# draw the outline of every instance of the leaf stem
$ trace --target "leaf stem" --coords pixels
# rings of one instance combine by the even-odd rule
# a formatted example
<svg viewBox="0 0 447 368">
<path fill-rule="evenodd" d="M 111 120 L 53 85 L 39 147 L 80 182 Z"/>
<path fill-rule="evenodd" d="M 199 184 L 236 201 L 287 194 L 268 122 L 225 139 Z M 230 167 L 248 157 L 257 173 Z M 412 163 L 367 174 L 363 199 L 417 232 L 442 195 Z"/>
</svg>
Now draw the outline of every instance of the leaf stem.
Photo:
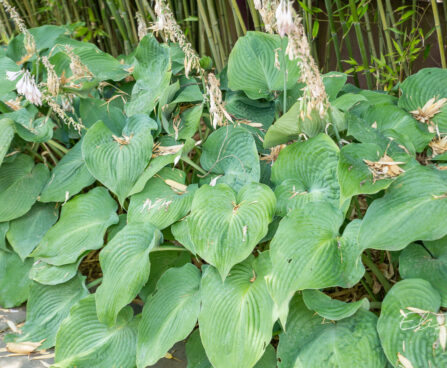
<svg viewBox="0 0 447 368">
<path fill-rule="evenodd" d="M 95 280 L 94 280 L 88 284 L 87 285 L 87 289 L 89 289 L 100 284 L 102 282 L 103 278 L 104 277 L 101 277 L 99 278 Z"/>
<path fill-rule="evenodd" d="M 362 260 L 365 265 L 370 269 L 377 278 L 381 284 L 384 288 L 384 289 L 387 293 L 391 288 L 391 285 L 377 266 L 369 257 L 364 254 L 362 256 Z"/>
<path fill-rule="evenodd" d="M 51 139 L 46 142 L 46 143 L 50 144 L 49 145 L 54 147 L 61 151 L 65 154 L 66 154 L 70 151 L 67 148 L 58 143 Z"/>
<path fill-rule="evenodd" d="M 183 161 L 191 166 L 201 173 L 202 175 L 206 175 L 208 173 L 198 165 L 187 156 L 182 156 L 181 159 Z"/>
<path fill-rule="evenodd" d="M 188 249 L 180 247 L 174 246 L 159 246 L 161 247 L 157 247 L 151 250 L 151 252 L 169 251 L 183 251 L 190 252 Z"/>
</svg>

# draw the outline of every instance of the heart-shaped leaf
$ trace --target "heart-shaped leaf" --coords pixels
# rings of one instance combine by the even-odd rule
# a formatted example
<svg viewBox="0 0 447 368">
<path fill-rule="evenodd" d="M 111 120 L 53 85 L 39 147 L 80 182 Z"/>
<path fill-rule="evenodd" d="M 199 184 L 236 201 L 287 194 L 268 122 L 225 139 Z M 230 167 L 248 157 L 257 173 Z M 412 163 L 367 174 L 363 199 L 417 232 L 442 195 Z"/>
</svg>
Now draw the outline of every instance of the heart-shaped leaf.
<svg viewBox="0 0 447 368">
<path fill-rule="evenodd" d="M 15 133 L 14 124 L 13 120 L 8 118 L 3 118 L 5 119 L 0 119 L 0 167 L 2 163 L 4 158 L 4 157 L 8 151 L 10 145 Z"/>
<path fill-rule="evenodd" d="M 90 295 L 79 302 L 72 308 L 69 315 L 63 322 L 57 334 L 54 368 L 70 368 L 74 367 L 81 368 L 108 368 L 112 367 L 129 368 L 135 368 L 137 327 L 138 319 L 133 319 L 133 312 L 130 306 L 122 310 L 118 317 L 117 323 L 112 327 L 103 324 L 97 319 L 95 299 L 95 295 Z"/>
<path fill-rule="evenodd" d="M 69 314 L 70 308 L 80 300 L 89 294 L 84 283 L 85 277 L 79 275 L 66 283 L 53 286 L 42 285 L 35 282 L 31 284 L 27 306 L 27 319 L 20 334 L 15 339 L 16 342 L 39 342 L 44 340 L 38 349 L 47 349 L 53 347 L 56 341 L 56 335 L 61 323 Z"/>
<path fill-rule="evenodd" d="M 339 207 L 340 197 L 340 188 L 337 176 L 337 171 L 339 150 L 335 143 L 326 135 L 321 134 L 304 142 L 298 142 L 288 146 L 282 150 L 272 168 L 272 173 L 271 180 L 276 186 L 274 191 L 278 201 L 277 206 L 277 215 L 284 216 L 293 209 L 301 206 L 305 203 L 310 202 L 322 201 L 332 203 L 335 207 Z"/>
<path fill-rule="evenodd" d="M 281 222 L 270 244 L 270 255 L 272 262 L 272 274 L 268 276 L 269 288 L 277 306 L 280 319 L 284 326 L 287 316 L 289 302 L 297 290 L 310 289 L 318 289 L 336 286 L 351 287 L 359 281 L 364 273 L 364 268 L 360 258 L 363 250 L 357 240 L 360 224 L 359 220 L 352 221 L 345 229 L 342 236 L 338 231 L 345 220 L 343 214 L 328 203 L 323 202 L 307 203 L 307 204 L 290 212 Z"/>
<path fill-rule="evenodd" d="M 114 324 L 119 313 L 124 307 L 132 301 L 147 281 L 150 273 L 150 264 L 149 253 L 154 247 L 158 246 L 162 238 L 161 232 L 153 225 L 149 223 L 131 223 L 126 226 L 120 231 L 113 238 L 101 252 L 99 258 L 104 277 L 102 283 L 96 292 L 96 296 L 98 319 L 102 322 L 110 325 Z"/>
<path fill-rule="evenodd" d="M 241 367 L 252 368 L 262 356 L 272 337 L 272 330 L 275 319 L 273 315 L 273 302 L 267 290 L 267 286 L 264 277 L 270 272 L 270 262 L 268 252 L 263 252 L 256 259 L 252 256 L 234 267 L 224 283 L 215 267 L 207 267 L 203 274 L 201 286 L 202 308 L 199 317 L 199 322 L 201 339 L 207 355 L 214 368 Z"/>
<path fill-rule="evenodd" d="M 171 62 L 169 52 L 169 48 L 165 45 L 159 44 L 154 36 L 149 34 L 144 37 L 140 42 L 135 52 L 135 64 L 133 74 L 136 80 L 136 82 L 132 90 L 131 100 L 125 106 L 125 111 L 128 116 L 144 113 L 150 113 L 156 105 L 160 95 L 169 85 L 171 77 Z"/>
<path fill-rule="evenodd" d="M 122 204 L 140 175 L 141 175 L 148 163 L 152 155 L 153 138 L 150 131 L 157 125 L 154 121 L 145 115 L 133 115 L 128 121 L 121 134 L 121 137 L 117 137 L 102 121 L 99 121 L 92 126 L 85 135 L 82 145 L 82 154 L 88 169 L 91 174 L 113 192 L 117 195 L 120 202 Z"/>
<path fill-rule="evenodd" d="M 272 220 L 276 201 L 273 193 L 270 188 L 263 184 L 253 183 L 245 186 L 237 193 L 226 184 L 218 184 L 215 188 L 204 184 L 196 193 L 192 205 L 191 214 L 187 221 L 191 240 L 197 253 L 204 259 L 218 269 L 223 280 L 233 266 L 247 258 L 257 244 L 267 233 L 269 224 Z"/>
<path fill-rule="evenodd" d="M 446 174 L 433 168 L 417 165 L 398 177 L 388 189 L 383 197 L 374 201 L 368 209 L 362 222 L 359 237 L 359 242 L 365 248 L 388 250 L 399 250 L 416 240 L 436 240 L 447 234 L 447 228 L 442 225 L 447 213 L 447 187 Z"/>
<path fill-rule="evenodd" d="M 399 272 L 402 278 L 406 279 L 413 278 L 419 278 L 430 282 L 433 287 L 441 294 L 441 305 L 447 308 L 447 237 L 433 241 L 425 241 L 424 245 L 413 243 L 407 246 L 401 253 L 399 259 Z"/>
<path fill-rule="evenodd" d="M 393 286 L 384 299 L 377 327 L 383 349 L 388 359 L 395 368 L 400 366 L 418 368 L 447 366 L 447 354 L 445 350 L 446 318 L 445 314 L 439 311 L 441 300 L 439 293 L 426 281 L 421 279 L 407 279 L 399 282 Z"/>
<path fill-rule="evenodd" d="M 94 183 L 95 179 L 88 170 L 82 157 L 82 150 L 81 152 L 82 141 L 80 141 L 66 154 L 51 172 L 50 178 L 43 189 L 39 197 L 39 201 L 44 202 L 63 202 L 67 200 L 78 193 L 84 188 Z"/>
<path fill-rule="evenodd" d="M 118 222 L 117 205 L 105 188 L 101 187 L 97 187 L 84 194 L 78 195 L 65 204 L 62 209 L 59 221 L 47 232 L 38 246 L 31 255 L 53 265 L 59 266 L 74 263 L 78 260 L 79 256 L 87 250 L 92 250 L 99 249 L 103 244 L 104 234 L 109 226 Z"/>
<path fill-rule="evenodd" d="M 386 364 L 386 359 L 380 346 L 380 341 L 376 330 L 377 318 L 373 313 L 360 309 L 353 316 L 334 322 L 324 322 L 324 318 L 318 316 L 312 311 L 306 308 L 301 297 L 297 295 L 292 299 L 286 331 L 280 334 L 280 341 L 278 347 L 278 368 L 306 368 L 313 367 L 342 368 L 351 367 L 374 368 L 384 368 Z"/>
<path fill-rule="evenodd" d="M 216 175 L 222 176 L 217 179 L 217 183 L 225 183 L 231 186 L 234 190 L 238 190 L 246 184 L 253 182 L 259 182 L 260 176 L 260 167 L 258 153 L 254 139 L 250 132 L 241 127 L 224 126 L 211 134 L 203 145 L 203 152 L 201 158 L 201 164 L 204 169 Z"/>
<path fill-rule="evenodd" d="M 27 214 L 10 222 L 7 238 L 14 251 L 24 260 L 34 249 L 42 239 L 45 234 L 54 224 L 58 218 L 58 210 L 54 204 L 48 204 L 36 203 Z"/>
<path fill-rule="evenodd" d="M 285 58 L 286 64 L 280 63 L 280 68 L 276 68 L 275 58 L 275 54 L 281 50 L 281 38 L 277 35 L 269 34 L 258 32 L 248 32 L 245 36 L 239 38 L 231 52 L 228 63 L 228 79 L 229 87 L 233 90 L 242 90 L 252 99 L 266 98 L 273 92 L 277 90 L 283 90 L 284 86 L 284 66 L 287 70 L 287 88 L 291 88 L 295 84 L 299 77 L 299 69 L 296 62 Z"/>
<path fill-rule="evenodd" d="M 21 305 L 28 297 L 30 281 L 28 274 L 32 264 L 32 260 L 28 259 L 29 260 L 22 261 L 16 253 L 0 250 L 0 307 L 5 308 L 10 308 Z"/>
<path fill-rule="evenodd" d="M 328 295 L 318 290 L 303 290 L 303 300 L 307 308 L 316 312 L 320 316 L 326 319 L 337 321 L 351 316 L 357 312 L 361 308 L 369 311 L 369 301 L 365 298 L 356 302 L 345 303 L 339 300 L 333 299 Z"/>
<path fill-rule="evenodd" d="M 168 168 L 161 170 L 157 176 L 149 180 L 142 192 L 131 196 L 127 218 L 127 222 L 149 222 L 160 229 L 164 229 L 185 216 L 189 212 L 197 185 L 184 186 L 186 174 L 179 170 L 175 170 Z M 172 182 L 180 184 L 179 188 L 170 185 Z"/>
<path fill-rule="evenodd" d="M 201 276 L 199 270 L 193 264 L 187 264 L 180 268 L 172 268 L 165 272 L 158 282 L 156 292 L 147 299 L 142 312 L 142 319 L 139 325 L 138 331 L 137 350 L 137 366 L 142 368 L 154 364 L 167 353 L 170 348 L 177 342 L 186 338 L 194 328 L 196 324 L 201 302 L 199 290 Z"/>
<path fill-rule="evenodd" d="M 34 165 L 33 159 L 29 156 L 20 154 L 3 162 L 0 168 L 0 222 L 8 221 L 22 216 L 30 210 L 48 179 L 49 175 L 48 169 L 42 164 Z"/>
</svg>

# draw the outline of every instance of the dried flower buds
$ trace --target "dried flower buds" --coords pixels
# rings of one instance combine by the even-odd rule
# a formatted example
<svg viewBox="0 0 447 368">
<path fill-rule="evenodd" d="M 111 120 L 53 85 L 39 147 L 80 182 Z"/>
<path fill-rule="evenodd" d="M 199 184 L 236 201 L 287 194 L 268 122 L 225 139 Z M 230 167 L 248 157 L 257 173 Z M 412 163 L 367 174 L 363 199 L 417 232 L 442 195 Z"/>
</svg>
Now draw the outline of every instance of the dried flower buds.
<svg viewBox="0 0 447 368">
<path fill-rule="evenodd" d="M 443 98 L 436 101 L 435 97 L 429 99 L 423 107 L 413 111 L 410 111 L 414 118 L 419 121 L 428 125 L 429 132 L 434 133 L 435 131 L 435 125 L 431 120 L 435 115 L 439 113 L 442 108 L 447 104 L 447 98 Z"/>
<path fill-rule="evenodd" d="M 395 162 L 392 158 L 385 154 L 379 161 L 375 162 L 365 159 L 363 160 L 373 175 L 373 183 L 377 181 L 377 180 L 393 178 L 398 176 L 405 171 L 399 166 L 405 163 L 403 162 Z"/>
</svg>

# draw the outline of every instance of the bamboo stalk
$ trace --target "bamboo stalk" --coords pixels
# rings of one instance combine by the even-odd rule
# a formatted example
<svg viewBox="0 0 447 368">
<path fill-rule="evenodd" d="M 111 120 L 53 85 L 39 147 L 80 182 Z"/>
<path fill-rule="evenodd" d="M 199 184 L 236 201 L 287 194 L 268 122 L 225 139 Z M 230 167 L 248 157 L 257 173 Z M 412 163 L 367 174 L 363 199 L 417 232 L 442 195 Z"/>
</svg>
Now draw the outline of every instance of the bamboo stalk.
<svg viewBox="0 0 447 368">
<path fill-rule="evenodd" d="M 210 25 L 209 26 L 207 15 L 203 4 L 203 0 L 197 0 L 198 8 L 200 16 L 201 21 L 202 20 L 205 32 L 207 37 L 211 52 L 212 55 L 218 71 L 222 70 L 222 66 L 220 56 L 218 52 L 217 44 L 215 44 L 215 42 L 213 38 L 213 33 L 212 33 Z"/>
<path fill-rule="evenodd" d="M 329 21 L 329 25 L 331 34 L 331 38 L 333 42 L 335 54 L 336 56 L 337 66 L 339 71 L 343 71 L 343 67 L 341 62 L 340 47 L 338 36 L 333 17 L 332 6 L 332 1 L 330 0 L 325 0 L 325 4 L 328 16 Z"/>
<path fill-rule="evenodd" d="M 249 8 L 250 13 L 253 21 L 254 26 L 256 31 L 259 31 L 261 28 L 259 19 L 257 11 L 254 5 L 254 4 L 253 0 L 247 0 Z"/>
<path fill-rule="evenodd" d="M 111 12 L 120 33 L 124 41 L 124 48 L 126 53 L 130 53 L 130 43 L 126 30 L 121 18 L 116 8 L 115 4 L 113 0 L 106 0 L 106 2 L 110 11 Z"/>
<path fill-rule="evenodd" d="M 239 24 L 242 30 L 244 35 L 246 34 L 247 30 L 244 22 L 238 5 L 236 0 L 231 0 L 232 8 L 236 15 L 239 22 Z"/>
<path fill-rule="evenodd" d="M 369 61 L 367 56 L 366 49 L 361 28 L 358 17 L 356 3 L 355 5 L 355 0 L 349 0 L 350 7 L 351 9 L 354 27 L 356 34 L 362 59 L 363 66 L 365 70 L 365 75 L 368 89 L 372 89 L 372 82 L 371 75 L 369 69 Z"/>
<path fill-rule="evenodd" d="M 215 7 L 214 0 L 207 0 L 208 13 L 209 15 L 212 29 L 213 37 L 217 46 L 221 62 L 221 69 L 226 63 L 226 61 L 225 52 L 221 36 L 220 37 L 221 32 L 219 28 L 219 24 L 217 19 Z"/>
<path fill-rule="evenodd" d="M 441 26 L 440 21 L 437 4 L 436 0 L 431 0 L 431 2 L 433 14 L 435 25 L 437 36 L 439 49 L 440 51 L 441 64 L 444 69 L 447 67 L 445 55 L 443 39 Z"/>
<path fill-rule="evenodd" d="M 379 14 L 381 21 L 383 30 L 385 34 L 385 39 L 386 43 L 387 51 L 389 55 L 388 57 L 392 65 L 393 72 L 394 71 L 397 75 L 397 69 L 393 55 L 393 48 L 387 21 L 386 18 L 385 11 L 384 9 L 382 0 L 377 0 Z"/>
</svg>

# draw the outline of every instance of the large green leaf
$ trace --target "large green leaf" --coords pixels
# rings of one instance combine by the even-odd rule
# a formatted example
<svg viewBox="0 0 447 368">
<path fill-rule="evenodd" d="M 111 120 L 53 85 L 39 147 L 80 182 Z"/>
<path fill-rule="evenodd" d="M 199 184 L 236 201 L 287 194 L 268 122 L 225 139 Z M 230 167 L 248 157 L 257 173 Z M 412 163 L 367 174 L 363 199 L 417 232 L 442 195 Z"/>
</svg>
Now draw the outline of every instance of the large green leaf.
<svg viewBox="0 0 447 368">
<path fill-rule="evenodd" d="M 51 172 L 50 178 L 39 197 L 40 202 L 63 202 L 67 200 L 78 193 L 84 188 L 94 183 L 95 179 L 89 172 L 82 157 L 82 153 L 81 149 L 82 145 L 82 141 L 80 141 L 66 154 Z"/>
<path fill-rule="evenodd" d="M 42 239 L 45 234 L 54 224 L 58 218 L 58 210 L 54 204 L 46 204 L 36 203 L 27 214 L 15 220 L 11 221 L 7 235 L 7 239 L 14 250 L 21 258 L 23 260 L 32 252 Z"/>
<path fill-rule="evenodd" d="M 7 252 L 0 249 L 0 307 L 5 308 L 11 308 L 19 305 L 26 301 L 28 297 L 30 281 L 28 277 L 28 273 L 32 265 L 32 260 L 28 259 L 23 262 L 18 255 L 13 252 Z"/>
<path fill-rule="evenodd" d="M 133 115 L 128 121 L 121 134 L 121 137 L 116 137 L 110 129 L 100 120 L 92 126 L 85 135 L 82 145 L 82 154 L 88 169 L 93 176 L 107 187 L 118 196 L 120 203 L 122 204 L 140 175 L 141 175 L 148 163 L 152 155 L 153 138 L 150 131 L 157 125 L 153 120 L 144 115 Z"/>
<path fill-rule="evenodd" d="M 356 302 L 346 303 L 332 298 L 319 290 L 309 290 L 303 290 L 303 299 L 305 304 L 308 309 L 313 310 L 320 316 L 326 319 L 337 321 L 351 316 L 357 312 L 361 308 L 369 311 L 369 301 L 365 298 Z"/>
<path fill-rule="evenodd" d="M 399 259 L 399 272 L 402 278 L 406 279 L 411 278 L 419 278 L 430 282 L 433 287 L 438 291 L 441 296 L 441 303 L 443 307 L 447 307 L 447 237 L 437 240 L 424 242 L 425 245 L 413 243 L 407 246 L 401 253 Z"/>
<path fill-rule="evenodd" d="M 0 224 L 0 250 L 7 251 L 9 252 L 9 250 L 7 246 L 6 238 L 6 234 L 9 229 L 9 222 L 3 222 L 1 223 Z"/>
<path fill-rule="evenodd" d="M 156 292 L 147 299 L 142 312 L 142 319 L 139 325 L 138 331 L 137 348 L 137 366 L 142 368 L 154 364 L 167 353 L 170 348 L 177 342 L 186 338 L 194 328 L 196 324 L 201 302 L 199 290 L 201 276 L 199 270 L 193 264 L 187 264 L 180 268 L 172 268 L 165 272 L 158 282 Z"/>
<path fill-rule="evenodd" d="M 284 66 L 287 70 L 287 89 L 291 88 L 297 82 L 300 73 L 296 62 L 290 60 L 287 56 L 285 65 L 281 62 L 280 68 L 275 67 L 275 53 L 281 53 L 281 38 L 277 35 L 269 34 L 258 32 L 248 32 L 245 36 L 239 38 L 231 52 L 228 63 L 228 79 L 229 87 L 233 90 L 243 90 L 251 99 L 256 99 L 269 97 L 275 91 L 284 89 Z"/>
<path fill-rule="evenodd" d="M 414 368 L 441 367 L 447 366 L 447 355 L 445 348 L 446 317 L 444 313 L 439 311 L 441 303 L 441 298 L 438 292 L 427 281 L 419 279 L 407 279 L 399 282 L 393 286 L 384 299 L 377 327 L 383 348 L 388 359 L 394 367 L 410 367 Z"/>
<path fill-rule="evenodd" d="M 199 320 L 201 339 L 207 355 L 214 368 L 240 367 L 252 368 L 262 356 L 272 337 L 272 330 L 275 319 L 273 313 L 273 302 L 267 290 L 267 286 L 264 277 L 270 272 L 270 262 L 268 252 L 263 252 L 256 259 L 252 256 L 234 267 L 224 283 L 215 267 L 207 267 L 203 274 L 201 286 L 202 304 Z"/>
<path fill-rule="evenodd" d="M 364 273 L 364 268 L 360 258 L 363 249 L 357 241 L 360 224 L 360 220 L 355 220 L 348 224 L 341 236 L 339 229 L 345 220 L 343 214 L 328 203 L 320 202 L 307 204 L 290 212 L 281 222 L 270 244 L 270 255 L 272 262 L 272 274 L 268 276 L 269 289 L 278 309 L 279 316 L 284 326 L 287 316 L 289 302 L 297 290 L 326 288 L 334 286 L 351 287 L 359 281 Z"/>
<path fill-rule="evenodd" d="M 103 100 L 91 98 L 85 98 L 80 101 L 79 109 L 83 124 L 88 128 L 95 124 L 96 122 L 101 120 L 114 134 L 119 135 L 126 124 L 126 118 L 122 109 L 105 102 Z"/>
<path fill-rule="evenodd" d="M 78 260 L 79 256 L 87 250 L 92 250 L 99 249 L 103 244 L 104 234 L 109 226 L 118 222 L 117 205 L 105 188 L 101 187 L 97 187 L 84 194 L 78 195 L 65 204 L 62 209 L 59 221 L 47 232 L 38 246 L 32 254 L 33 257 L 38 258 L 50 264 L 58 266 L 74 263 Z"/>
<path fill-rule="evenodd" d="M 159 44 L 154 35 L 146 35 L 141 41 L 135 52 L 135 65 L 133 74 L 136 80 L 137 80 L 132 91 L 131 100 L 125 106 L 125 111 L 128 116 L 138 113 L 150 113 L 156 105 L 160 95 L 169 85 L 171 74 L 171 63 L 169 53 L 169 48 L 165 45 Z"/>
<path fill-rule="evenodd" d="M 185 247 L 187 249 L 194 255 L 197 255 L 197 251 L 196 251 L 194 243 L 193 243 L 190 235 L 188 221 L 189 223 L 190 215 L 180 221 L 172 225 L 171 230 L 175 240 Z"/>
<path fill-rule="evenodd" d="M 140 290 L 139 295 L 142 300 L 146 300 L 148 296 L 152 294 L 156 290 L 156 285 L 161 276 L 169 269 L 173 267 L 180 267 L 191 262 L 191 254 L 183 248 L 173 249 L 171 245 L 168 249 L 163 249 L 163 245 L 156 249 L 160 251 L 152 251 L 149 256 L 151 265 L 149 278 L 145 286 Z"/>
<path fill-rule="evenodd" d="M 196 193 L 192 204 L 191 215 L 188 219 L 188 225 L 190 236 L 197 254 L 218 269 L 223 280 L 233 266 L 247 258 L 257 244 L 267 233 L 269 224 L 272 220 L 276 203 L 274 195 L 270 188 L 263 184 L 253 183 L 245 186 L 237 193 L 226 184 L 219 184 L 214 187 L 203 185 Z"/>
<path fill-rule="evenodd" d="M 8 151 L 10 145 L 15 133 L 14 124 L 13 120 L 12 120 L 8 118 L 3 118 L 5 119 L 0 119 L 0 167 L 2 163 L 4 158 L 4 157 Z"/>
<path fill-rule="evenodd" d="M 20 77 L 16 81 L 12 81 L 8 79 L 6 73 L 7 71 L 16 72 L 20 71 L 20 67 L 14 61 L 9 58 L 5 56 L 1 56 L 0 59 L 0 97 L 16 89 L 16 85 Z"/>
<path fill-rule="evenodd" d="M 53 130 L 55 126 L 54 122 L 50 119 L 46 117 L 42 117 L 35 119 L 27 119 L 27 113 L 26 115 L 14 119 L 16 123 L 15 127 L 18 135 L 23 139 L 29 142 L 37 142 L 35 143 L 45 142 L 49 140 L 53 137 Z M 25 111 L 26 112 L 27 110 L 23 108 L 7 116 L 11 117 L 16 113 L 20 114 Z"/>
<path fill-rule="evenodd" d="M 238 190 L 247 183 L 255 182 L 259 182 L 260 176 L 260 167 L 258 153 L 253 136 L 245 129 L 241 127 L 225 126 L 220 128 L 209 136 L 203 146 L 203 152 L 201 158 L 201 164 L 204 169 L 213 174 L 222 176 L 217 179 L 217 183 L 225 183 L 231 186 L 233 189 Z"/>
<path fill-rule="evenodd" d="M 0 168 L 0 222 L 8 221 L 22 216 L 30 210 L 48 179 L 49 175 L 48 169 L 42 164 L 34 165 L 33 159 L 29 156 L 21 154 L 3 162 Z"/>
<path fill-rule="evenodd" d="M 76 263 L 66 264 L 68 265 L 55 266 L 39 260 L 35 261 L 29 273 L 29 278 L 41 284 L 48 285 L 55 285 L 62 284 L 72 279 L 77 274 L 79 265 L 83 258 L 83 256 L 81 256 Z"/>
<path fill-rule="evenodd" d="M 194 194 L 197 188 L 196 184 L 188 186 L 185 191 L 173 188 L 165 182 L 170 180 L 184 185 L 186 176 L 184 172 L 179 170 L 168 168 L 164 168 L 154 177 L 147 182 L 142 192 L 131 196 L 128 212 L 128 222 L 149 222 L 162 230 L 187 215 L 191 207 Z"/>
<path fill-rule="evenodd" d="M 111 327 L 101 323 L 97 318 L 95 300 L 95 295 L 90 295 L 82 300 L 71 309 L 69 317 L 63 321 L 57 335 L 54 368 L 108 368 L 112 367 L 129 368 L 135 368 L 137 327 L 138 319 L 133 319 L 133 312 L 130 306 L 122 310 L 115 325 Z"/>
<path fill-rule="evenodd" d="M 212 368 L 202 344 L 200 337 L 200 332 L 197 328 L 190 336 L 186 344 L 187 368 Z M 257 362 L 254 368 L 276 368 L 276 354 L 275 350 L 272 345 L 269 345 L 261 359 Z"/>
<path fill-rule="evenodd" d="M 409 111 L 415 111 L 423 107 L 430 99 L 434 98 L 438 100 L 443 98 L 447 98 L 447 70 L 438 68 L 425 68 L 407 78 L 400 86 L 402 94 L 399 100 L 399 106 Z M 442 108 L 440 112 L 435 115 L 431 120 L 436 124 L 437 124 L 442 132 L 447 132 L 447 103 Z"/>
<path fill-rule="evenodd" d="M 66 283 L 54 286 L 41 285 L 35 282 L 31 284 L 27 306 L 27 320 L 21 331 L 21 334 L 16 337 L 15 342 L 39 342 L 46 339 L 38 349 L 47 349 L 53 347 L 56 341 L 56 335 L 61 323 L 68 315 L 71 307 L 84 297 L 89 295 L 84 283 L 85 277 L 78 275 L 79 276 Z"/>
<path fill-rule="evenodd" d="M 297 142 L 284 148 L 280 153 L 277 160 L 272 167 L 272 173 L 271 180 L 276 186 L 274 191 L 278 201 L 277 206 L 277 214 L 283 216 L 293 209 L 301 206 L 305 203 L 322 201 L 330 203 L 337 207 L 340 205 L 340 188 L 337 176 L 337 170 L 339 150 L 335 143 L 326 135 L 321 134 L 304 142 Z"/>
<path fill-rule="evenodd" d="M 377 318 L 373 313 L 361 309 L 354 315 L 339 321 L 325 323 L 324 318 L 318 316 L 312 311 L 307 309 L 301 297 L 297 295 L 292 300 L 286 331 L 280 334 L 280 340 L 278 348 L 278 368 L 308 368 L 312 367 L 339 368 L 357 367 L 368 368 L 386 368 L 386 359 L 380 347 L 380 341 L 376 330 Z"/>
<path fill-rule="evenodd" d="M 154 247 L 158 246 L 162 238 L 162 234 L 154 225 L 147 223 L 131 223 L 126 226 L 120 231 L 113 238 L 101 252 L 99 257 L 101 266 L 103 273 L 103 281 L 96 292 L 96 296 L 98 319 L 102 322 L 110 325 L 114 324 L 119 313 L 123 308 L 132 301 L 147 281 L 150 273 L 150 264 L 149 253 Z"/>
<path fill-rule="evenodd" d="M 381 160 L 385 153 L 385 149 L 374 143 L 352 143 L 342 147 L 340 151 L 340 156 L 338 168 L 338 173 L 341 192 L 341 203 L 355 195 L 362 194 L 374 194 L 388 187 L 396 178 L 390 178 L 375 180 L 372 172 L 364 160 L 368 160 L 372 162 L 376 162 Z M 403 162 L 408 161 L 410 157 L 406 155 L 388 154 L 395 162 Z"/>
<path fill-rule="evenodd" d="M 413 241 L 418 240 L 436 240 L 447 234 L 447 229 L 443 224 L 444 219 L 447 215 L 447 187 L 446 174 L 433 168 L 419 165 L 410 169 L 395 180 L 382 198 L 375 200 L 368 209 L 362 223 L 359 235 L 359 242 L 365 248 L 388 250 L 398 250 L 403 248 Z"/>
</svg>

